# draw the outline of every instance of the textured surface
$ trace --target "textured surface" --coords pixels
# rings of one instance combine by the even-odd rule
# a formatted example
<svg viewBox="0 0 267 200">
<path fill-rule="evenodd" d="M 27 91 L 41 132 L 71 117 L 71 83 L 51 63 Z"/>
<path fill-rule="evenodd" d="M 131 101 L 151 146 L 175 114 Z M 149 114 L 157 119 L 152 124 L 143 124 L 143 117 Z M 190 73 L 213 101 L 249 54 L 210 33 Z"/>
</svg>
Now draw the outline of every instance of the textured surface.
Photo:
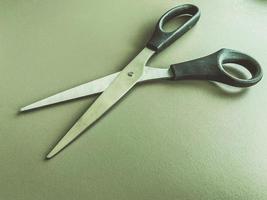
<svg viewBox="0 0 267 200">
<path fill-rule="evenodd" d="M 265 73 L 267 62 L 267 28 L 267 0 L 180 1 L 152 0 L 133 1 L 127 0 L 102 1 L 72 0 L 36 0 L 20 1 L 0 0 L 0 7 L 0 161 L 0 199 L 8 200 L 85 199 L 143 199 L 183 199 L 190 200 L 201 199 L 232 200 L 247 199 L 262 200 L 267 199 L 267 114 L 266 110 L 267 90 L 266 77 L 256 86 L 247 90 L 239 90 L 200 81 L 186 81 L 176 82 L 162 81 L 138 86 L 117 105 L 100 121 L 54 159 L 48 161 L 44 161 L 44 156 L 93 101 L 92 97 L 43 109 L 25 114 L 16 114 L 20 107 L 59 91 L 119 70 L 140 51 L 153 31 L 154 25 L 163 12 L 176 4 L 193 3 L 200 7 L 202 14 L 198 25 L 182 38 L 151 61 L 152 66 L 165 66 L 206 55 L 223 47 L 241 50 L 255 57 L 261 63 Z"/>
</svg>

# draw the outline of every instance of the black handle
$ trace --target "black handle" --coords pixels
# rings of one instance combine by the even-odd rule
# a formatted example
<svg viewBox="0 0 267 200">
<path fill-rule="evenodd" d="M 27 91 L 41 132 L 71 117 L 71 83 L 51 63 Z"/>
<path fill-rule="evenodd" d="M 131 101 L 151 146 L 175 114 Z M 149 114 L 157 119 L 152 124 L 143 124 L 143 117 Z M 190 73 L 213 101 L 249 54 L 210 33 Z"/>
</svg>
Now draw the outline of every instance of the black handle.
<svg viewBox="0 0 267 200">
<path fill-rule="evenodd" d="M 221 49 L 219 51 L 205 57 L 182 63 L 171 65 L 170 67 L 174 75 L 174 80 L 208 80 L 215 81 L 227 84 L 232 86 L 239 87 L 248 87 L 254 85 L 261 80 L 263 74 L 260 66 L 258 62 L 253 58 L 247 55 L 234 50 L 226 49 Z M 252 77 L 249 79 L 242 79 L 235 77 L 230 74 L 224 69 L 223 64 L 227 63 L 231 63 L 238 64 L 246 68 L 250 72 Z"/>
<path fill-rule="evenodd" d="M 200 17 L 200 12 L 198 8 L 194 5 L 189 4 L 185 4 L 185 5 L 178 6 L 173 8 L 165 13 L 159 20 L 155 28 L 155 30 L 151 38 L 147 43 L 147 47 L 152 50 L 158 52 L 164 49 L 189 30 L 196 24 Z M 175 30 L 171 32 L 167 32 L 163 30 L 163 25 L 168 21 L 176 17 L 181 16 L 185 16 L 183 15 L 187 15 L 191 16 L 183 25 L 179 27 Z"/>
</svg>

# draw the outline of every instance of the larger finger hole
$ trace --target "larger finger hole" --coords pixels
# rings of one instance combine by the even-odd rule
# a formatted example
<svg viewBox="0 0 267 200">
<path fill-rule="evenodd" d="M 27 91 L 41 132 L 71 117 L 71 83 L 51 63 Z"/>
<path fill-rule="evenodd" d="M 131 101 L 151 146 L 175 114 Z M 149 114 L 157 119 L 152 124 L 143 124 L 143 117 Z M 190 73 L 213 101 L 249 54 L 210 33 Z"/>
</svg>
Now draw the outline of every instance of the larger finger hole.
<svg viewBox="0 0 267 200">
<path fill-rule="evenodd" d="M 248 69 L 247 70 L 244 66 L 234 63 L 226 63 L 222 65 L 223 68 L 226 74 L 227 73 L 229 76 L 234 77 L 240 79 L 245 79 L 243 80 L 251 79 L 252 77 L 252 76 Z"/>
</svg>

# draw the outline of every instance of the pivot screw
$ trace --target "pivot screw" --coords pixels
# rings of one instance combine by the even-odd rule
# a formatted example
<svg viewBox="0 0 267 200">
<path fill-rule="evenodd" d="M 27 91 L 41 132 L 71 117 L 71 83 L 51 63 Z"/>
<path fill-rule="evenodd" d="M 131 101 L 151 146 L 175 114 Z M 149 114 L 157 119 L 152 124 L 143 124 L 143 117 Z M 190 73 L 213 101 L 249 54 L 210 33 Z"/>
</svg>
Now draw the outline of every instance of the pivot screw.
<svg viewBox="0 0 267 200">
<path fill-rule="evenodd" d="M 134 75 L 134 72 L 128 72 L 128 76 L 131 77 Z"/>
</svg>

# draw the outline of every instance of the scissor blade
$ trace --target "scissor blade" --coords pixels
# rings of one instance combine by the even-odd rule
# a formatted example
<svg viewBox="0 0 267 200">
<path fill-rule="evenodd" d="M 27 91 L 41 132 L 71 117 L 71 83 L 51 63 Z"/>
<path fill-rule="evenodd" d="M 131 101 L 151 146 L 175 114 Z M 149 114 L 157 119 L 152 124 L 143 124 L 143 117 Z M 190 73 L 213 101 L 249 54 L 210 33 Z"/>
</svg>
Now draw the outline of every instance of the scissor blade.
<svg viewBox="0 0 267 200">
<path fill-rule="evenodd" d="M 38 101 L 22 108 L 20 110 L 21 112 L 38 108 L 58 103 L 83 97 L 103 92 L 111 83 L 118 75 L 121 72 L 117 72 L 95 80 L 75 87 L 64 91 L 54 95 Z M 172 77 L 172 75 L 169 69 L 170 68 L 162 68 L 146 67 L 145 66 L 143 76 L 137 81 L 140 82 L 157 79 L 168 78 Z"/>
<path fill-rule="evenodd" d="M 25 111 L 34 109 L 62 102 L 79 98 L 104 91 L 109 85 L 117 76 L 120 72 L 117 72 L 96 80 L 83 84 L 65 91 L 59 93 L 54 95 L 38 101 L 22 108 L 21 107 L 20 111 Z"/>
<path fill-rule="evenodd" d="M 47 158 L 51 158 L 55 155 L 70 143 L 81 134 L 81 133 L 98 119 L 110 108 L 126 93 L 135 85 L 142 76 L 144 70 L 144 66 L 149 58 L 155 53 L 151 50 L 146 48 L 137 55 L 137 57 L 122 70 L 117 77 L 103 93 L 99 97 L 92 105 L 74 125 L 66 134 L 57 144 L 47 156 Z"/>
</svg>

